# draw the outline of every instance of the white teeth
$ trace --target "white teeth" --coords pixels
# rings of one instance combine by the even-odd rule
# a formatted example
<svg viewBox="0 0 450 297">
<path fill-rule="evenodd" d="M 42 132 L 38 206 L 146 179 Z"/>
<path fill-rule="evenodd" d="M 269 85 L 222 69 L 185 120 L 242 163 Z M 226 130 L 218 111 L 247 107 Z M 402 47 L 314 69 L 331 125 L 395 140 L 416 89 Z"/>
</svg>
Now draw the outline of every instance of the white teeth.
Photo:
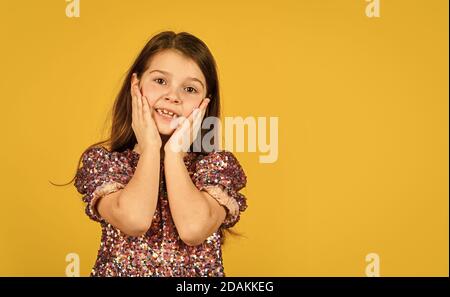
<svg viewBox="0 0 450 297">
<path fill-rule="evenodd" d="M 165 116 L 172 117 L 176 118 L 178 116 L 172 112 L 168 111 L 164 109 L 156 109 L 156 111 L 160 114 Z"/>
</svg>

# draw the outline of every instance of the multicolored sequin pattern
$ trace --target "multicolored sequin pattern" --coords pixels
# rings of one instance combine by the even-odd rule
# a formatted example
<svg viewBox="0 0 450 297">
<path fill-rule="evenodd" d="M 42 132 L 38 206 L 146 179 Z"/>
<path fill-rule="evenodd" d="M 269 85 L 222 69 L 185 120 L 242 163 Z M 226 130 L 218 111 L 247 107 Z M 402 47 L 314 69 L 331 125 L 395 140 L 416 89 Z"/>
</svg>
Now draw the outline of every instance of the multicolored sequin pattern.
<svg viewBox="0 0 450 297">
<path fill-rule="evenodd" d="M 164 162 L 160 161 L 160 185 L 158 201 L 150 229 L 143 235 L 138 237 L 129 236 L 113 226 L 100 216 L 96 209 L 96 204 L 100 198 L 125 187 L 134 174 L 140 155 L 129 148 L 123 152 L 111 152 L 102 147 L 94 147 L 86 151 L 82 157 L 82 167 L 78 169 L 75 181 L 75 186 L 79 193 L 83 195 L 83 200 L 86 204 L 86 214 L 93 220 L 100 223 L 102 228 L 102 236 L 97 258 L 90 276 L 225 276 L 223 265 L 221 246 L 221 236 L 219 230 L 206 239 L 202 244 L 195 246 L 186 245 L 179 237 L 175 225 L 171 216 L 164 176 Z M 232 227 L 240 220 L 240 213 L 247 209 L 246 197 L 239 192 L 246 184 L 246 176 L 239 162 L 230 151 L 217 151 L 205 155 L 189 152 L 184 159 L 186 167 L 193 182 L 198 189 L 206 191 L 226 208 L 227 216 L 220 229 Z"/>
</svg>

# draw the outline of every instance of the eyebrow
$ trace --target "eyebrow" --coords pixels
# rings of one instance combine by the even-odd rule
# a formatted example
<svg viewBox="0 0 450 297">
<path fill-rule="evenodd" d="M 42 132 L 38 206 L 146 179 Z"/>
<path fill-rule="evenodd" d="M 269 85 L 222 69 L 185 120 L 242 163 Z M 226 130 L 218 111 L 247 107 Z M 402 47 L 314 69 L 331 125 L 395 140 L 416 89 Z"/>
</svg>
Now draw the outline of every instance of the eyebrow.
<svg viewBox="0 0 450 297">
<path fill-rule="evenodd" d="M 149 72 L 149 74 L 155 72 L 160 72 L 166 75 L 171 76 L 172 76 L 171 73 L 168 72 L 163 70 L 153 70 Z M 204 86 L 202 82 L 198 78 L 192 77 L 188 77 L 189 80 L 191 80 L 199 82 L 204 89 Z"/>
</svg>

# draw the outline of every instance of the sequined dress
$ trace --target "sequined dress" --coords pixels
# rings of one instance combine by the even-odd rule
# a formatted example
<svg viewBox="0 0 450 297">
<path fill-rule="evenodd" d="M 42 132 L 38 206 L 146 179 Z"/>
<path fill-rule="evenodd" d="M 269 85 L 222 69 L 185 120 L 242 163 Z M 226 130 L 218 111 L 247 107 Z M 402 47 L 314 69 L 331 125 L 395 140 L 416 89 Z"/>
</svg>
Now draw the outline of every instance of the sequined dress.
<svg viewBox="0 0 450 297">
<path fill-rule="evenodd" d="M 203 155 L 193 152 L 188 152 L 184 158 L 184 162 L 193 183 L 199 190 L 207 191 L 219 204 L 224 206 L 227 214 L 225 220 L 217 231 L 208 237 L 202 244 L 194 246 L 187 245 L 180 239 L 175 225 L 171 216 L 164 174 L 164 162 L 160 161 L 160 185 L 157 206 L 153 217 L 151 226 L 146 233 L 138 237 L 129 236 L 113 226 L 100 216 L 96 208 L 99 198 L 124 188 L 134 174 L 140 155 L 132 149 L 127 149 L 123 152 L 109 151 L 103 147 L 94 147 L 87 150 L 82 157 L 82 166 L 78 169 L 74 184 L 86 204 L 85 211 L 89 218 L 100 223 L 102 231 L 101 241 L 96 260 L 90 276 L 225 276 L 222 257 L 221 244 L 222 233 L 218 231 L 234 226 L 240 220 L 240 214 L 247 208 L 246 197 L 238 191 L 245 187 L 247 178 L 241 166 L 235 156 L 229 151 L 216 151 Z"/>
</svg>

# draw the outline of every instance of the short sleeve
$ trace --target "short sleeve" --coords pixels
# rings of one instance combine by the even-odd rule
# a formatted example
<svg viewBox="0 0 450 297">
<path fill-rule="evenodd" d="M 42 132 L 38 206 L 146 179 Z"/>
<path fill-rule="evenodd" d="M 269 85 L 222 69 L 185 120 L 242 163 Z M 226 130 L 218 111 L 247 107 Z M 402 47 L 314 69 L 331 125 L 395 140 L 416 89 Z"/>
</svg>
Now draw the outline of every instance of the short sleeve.
<svg viewBox="0 0 450 297">
<path fill-rule="evenodd" d="M 227 215 L 220 228 L 229 228 L 234 226 L 239 221 L 241 212 L 245 211 L 247 207 L 247 198 L 239 191 L 246 186 L 247 178 L 240 164 L 234 155 L 228 151 L 223 150 L 212 152 L 205 156 L 200 157 L 196 162 L 195 169 L 193 176 L 193 182 L 199 190 L 204 190 L 217 200 L 219 204 L 225 207 Z"/>
<path fill-rule="evenodd" d="M 77 171 L 74 184 L 78 192 L 83 195 L 82 199 L 86 204 L 85 211 L 89 218 L 98 222 L 105 222 L 98 212 L 96 207 L 97 202 L 104 196 L 124 188 L 127 181 L 127 177 L 123 170 L 123 164 L 116 152 L 112 153 L 101 147 L 93 147 L 84 152 L 82 159 L 82 166 Z"/>
</svg>

